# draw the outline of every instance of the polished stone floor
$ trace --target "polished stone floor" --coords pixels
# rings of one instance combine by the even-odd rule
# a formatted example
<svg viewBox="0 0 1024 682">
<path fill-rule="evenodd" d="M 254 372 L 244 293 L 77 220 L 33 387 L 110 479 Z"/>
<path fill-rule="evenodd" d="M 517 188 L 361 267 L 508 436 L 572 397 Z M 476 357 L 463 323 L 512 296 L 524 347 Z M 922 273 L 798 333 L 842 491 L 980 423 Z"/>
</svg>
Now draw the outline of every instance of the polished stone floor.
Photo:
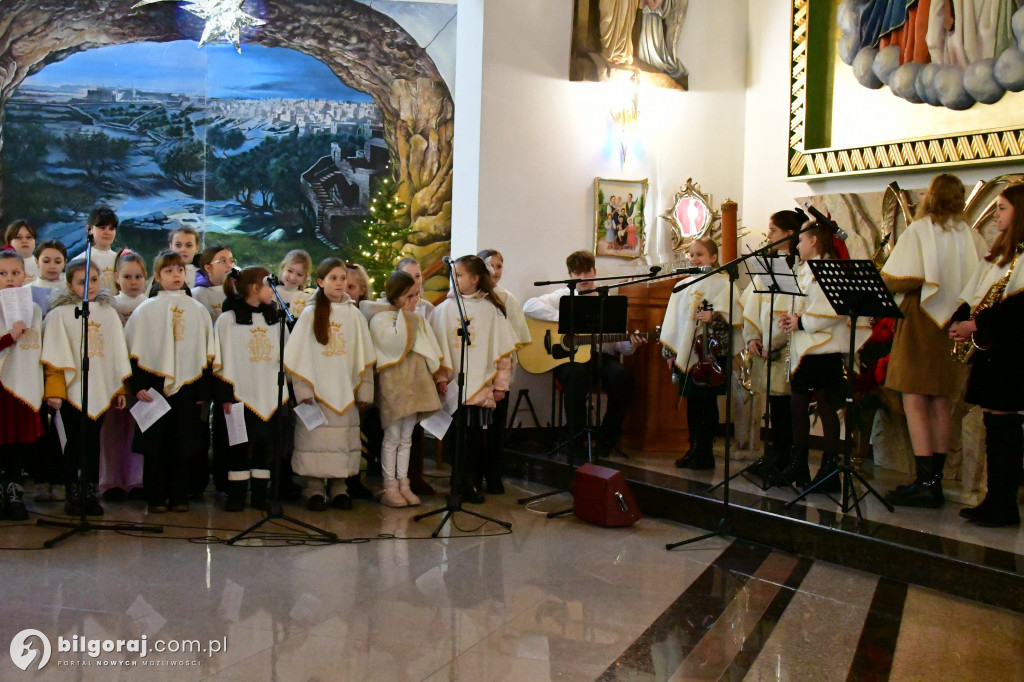
<svg viewBox="0 0 1024 682">
<path fill-rule="evenodd" d="M 259 518 L 258 513 L 226 514 L 211 495 L 188 513 L 146 517 L 141 503 L 108 504 L 108 518 L 165 523 L 162 535 L 106 531 L 76 536 L 51 549 L 38 549 L 55 531 L 30 524 L 2 524 L 0 650 L 24 628 L 38 629 L 53 642 L 52 660 L 41 671 L 21 673 L 6 653 L 0 659 L 0 679 L 437 680 L 1024 680 L 1024 615 L 744 542 L 714 539 L 668 552 L 664 543 L 698 535 L 698 529 L 648 517 L 625 529 L 601 529 L 570 516 L 549 520 L 541 512 L 568 504 L 568 496 L 553 497 L 525 509 L 514 500 L 538 485 L 512 480 L 508 493 L 474 509 L 513 522 L 512 533 L 459 513 L 438 539 L 429 538 L 437 519 L 415 522 L 411 517 L 424 509 L 392 509 L 360 502 L 353 511 L 316 514 L 286 505 L 286 513 L 336 532 L 344 543 L 305 545 L 294 527 L 274 522 L 240 547 L 220 542 Z M 133 654 L 57 652 L 57 638 L 132 639 L 145 635 L 148 642 L 179 640 L 225 641 L 227 650 L 213 654 L 149 654 L 146 661 L 200 663 L 195 666 L 110 668 L 100 662 L 142 660 Z M 58 503 L 37 503 L 32 511 L 57 515 Z"/>
</svg>

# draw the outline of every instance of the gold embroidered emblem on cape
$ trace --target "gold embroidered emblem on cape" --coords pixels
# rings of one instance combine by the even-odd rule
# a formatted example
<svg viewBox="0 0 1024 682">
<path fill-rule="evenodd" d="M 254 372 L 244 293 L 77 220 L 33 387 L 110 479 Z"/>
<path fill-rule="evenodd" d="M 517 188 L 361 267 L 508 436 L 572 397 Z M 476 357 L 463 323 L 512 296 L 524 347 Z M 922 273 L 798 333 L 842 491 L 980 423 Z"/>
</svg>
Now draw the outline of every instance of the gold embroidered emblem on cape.
<svg viewBox="0 0 1024 682">
<path fill-rule="evenodd" d="M 94 302 L 90 306 L 89 333 L 89 403 L 87 413 L 94 420 L 104 413 L 131 373 L 128 350 L 119 313 L 111 306 Z M 64 373 L 67 401 L 77 409 L 82 411 L 81 398 L 81 319 L 75 316 L 76 305 L 67 304 L 51 310 L 44 322 L 43 346 L 41 362 Z"/>
<path fill-rule="evenodd" d="M 366 320 L 351 299 L 346 297 L 344 301 L 331 304 L 329 341 L 326 346 L 319 343 L 313 333 L 314 303 L 309 303 L 297 320 L 285 350 L 285 363 L 287 371 L 312 385 L 317 401 L 340 415 L 355 403 L 355 389 L 360 385 L 362 375 L 376 362 L 376 356 Z"/>
<path fill-rule="evenodd" d="M 15 344 L 0 351 L 0 382 L 9 392 L 27 405 L 33 410 L 38 411 L 41 405 L 43 396 L 43 371 L 40 363 L 41 347 L 42 313 L 38 305 L 33 304 L 33 312 L 32 321 Z M 10 333 L 10 328 L 0 308 L 0 336 Z"/>
<path fill-rule="evenodd" d="M 216 322 L 214 331 L 216 352 L 213 362 L 214 373 L 232 385 L 235 399 L 243 403 L 265 421 L 271 419 L 277 408 L 277 377 L 279 354 L 279 328 L 275 325 L 267 325 L 261 313 L 253 313 L 253 325 L 237 325 L 234 311 L 230 310 L 221 315 Z M 288 395 L 285 391 L 282 396 L 283 401 L 287 401 Z"/>
<path fill-rule="evenodd" d="M 518 339 L 509 322 L 493 304 L 483 296 L 483 291 L 463 298 L 471 336 L 467 354 L 465 399 L 468 403 L 497 375 L 497 361 L 516 351 Z M 454 374 L 459 372 L 461 337 L 458 332 L 461 328 L 456 300 L 446 299 L 435 310 L 431 317 L 431 323 L 440 346 Z"/>
<path fill-rule="evenodd" d="M 141 368 L 165 379 L 163 393 L 168 396 L 174 395 L 184 386 L 200 378 L 203 371 L 215 354 L 213 328 L 208 311 L 202 304 L 186 295 L 183 291 L 161 291 L 137 307 L 125 328 L 125 335 L 131 357 L 136 359 Z"/>
</svg>

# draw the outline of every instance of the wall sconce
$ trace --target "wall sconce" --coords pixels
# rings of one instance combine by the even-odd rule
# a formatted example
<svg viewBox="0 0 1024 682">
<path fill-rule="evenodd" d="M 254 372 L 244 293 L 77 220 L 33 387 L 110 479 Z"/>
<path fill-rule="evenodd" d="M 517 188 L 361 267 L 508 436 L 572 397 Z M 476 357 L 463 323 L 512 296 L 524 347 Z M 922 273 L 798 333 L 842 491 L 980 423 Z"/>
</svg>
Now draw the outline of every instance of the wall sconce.
<svg viewBox="0 0 1024 682">
<path fill-rule="evenodd" d="M 639 75 L 633 71 L 628 77 L 616 79 L 616 99 L 608 111 L 619 134 L 620 150 L 620 164 L 623 169 L 629 147 L 635 139 L 639 124 L 639 110 L 638 106 L 639 84 Z"/>
</svg>

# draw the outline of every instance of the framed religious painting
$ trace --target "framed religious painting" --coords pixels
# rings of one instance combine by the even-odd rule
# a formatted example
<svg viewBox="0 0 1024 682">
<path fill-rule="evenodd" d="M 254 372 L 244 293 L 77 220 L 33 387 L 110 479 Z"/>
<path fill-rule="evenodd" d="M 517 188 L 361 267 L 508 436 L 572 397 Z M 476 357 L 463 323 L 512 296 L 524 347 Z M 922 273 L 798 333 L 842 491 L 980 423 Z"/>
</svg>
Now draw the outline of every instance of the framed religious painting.
<svg viewBox="0 0 1024 682">
<path fill-rule="evenodd" d="M 1019 161 L 1024 157 L 1024 8 L 1015 0 L 961 3 L 938 0 L 907 2 L 901 0 L 793 0 L 789 162 L 788 177 L 797 181 L 857 174 L 918 170 Z"/>
<path fill-rule="evenodd" d="M 632 180 L 596 178 L 594 187 L 595 199 L 594 254 L 600 257 L 638 258 L 642 255 L 646 230 L 645 210 L 647 201 L 648 179 Z"/>
</svg>

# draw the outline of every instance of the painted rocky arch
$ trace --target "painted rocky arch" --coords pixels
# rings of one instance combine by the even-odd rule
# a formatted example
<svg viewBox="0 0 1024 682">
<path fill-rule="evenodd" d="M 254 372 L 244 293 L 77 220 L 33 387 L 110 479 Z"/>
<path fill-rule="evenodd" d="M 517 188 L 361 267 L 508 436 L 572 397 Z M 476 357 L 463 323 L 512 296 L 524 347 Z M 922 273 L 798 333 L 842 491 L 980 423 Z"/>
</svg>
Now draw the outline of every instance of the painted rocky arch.
<svg viewBox="0 0 1024 682">
<path fill-rule="evenodd" d="M 453 150 L 453 100 L 431 57 L 394 20 L 354 0 L 336 0 L 326 3 L 321 0 L 265 0 L 257 5 L 266 25 L 243 34 L 244 41 L 270 47 L 283 47 L 307 54 L 326 64 L 345 85 L 369 94 L 380 109 L 401 198 L 407 205 L 407 218 L 413 230 L 405 250 L 419 258 L 427 271 L 447 253 L 450 239 Z M 24 79 L 46 66 L 77 52 L 113 45 L 147 41 L 199 40 L 204 22 L 178 9 L 175 3 L 159 3 L 131 11 L 131 0 L 4 0 L 4 11 L 0 17 L 0 149 L 2 153 L 6 104 Z M 4 190 L 0 179 L 0 199 Z"/>
</svg>

